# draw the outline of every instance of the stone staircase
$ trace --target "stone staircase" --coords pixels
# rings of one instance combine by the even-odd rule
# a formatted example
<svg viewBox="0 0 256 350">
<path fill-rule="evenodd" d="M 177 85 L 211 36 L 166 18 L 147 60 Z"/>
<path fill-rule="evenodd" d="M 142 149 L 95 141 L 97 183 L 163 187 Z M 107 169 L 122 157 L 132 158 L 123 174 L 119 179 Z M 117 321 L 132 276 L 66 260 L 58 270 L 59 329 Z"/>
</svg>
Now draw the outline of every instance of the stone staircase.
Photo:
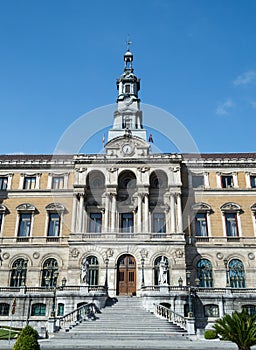
<svg viewBox="0 0 256 350">
<path fill-rule="evenodd" d="M 101 312 L 96 314 L 96 320 L 89 320 L 81 323 L 66 333 L 64 332 L 60 332 L 55 335 L 55 338 L 77 339 L 81 340 L 85 338 L 87 343 L 96 339 L 99 343 L 102 339 L 103 344 L 107 342 L 113 345 L 117 341 L 124 343 L 134 342 L 137 344 L 143 340 L 152 342 L 153 341 L 159 343 L 163 341 L 171 342 L 173 340 L 187 335 L 186 331 L 178 326 L 163 319 L 159 319 L 153 314 L 145 310 L 141 304 L 141 299 L 134 297 L 118 297 L 114 303 L 114 299 L 110 300 L 108 304 Z"/>
</svg>

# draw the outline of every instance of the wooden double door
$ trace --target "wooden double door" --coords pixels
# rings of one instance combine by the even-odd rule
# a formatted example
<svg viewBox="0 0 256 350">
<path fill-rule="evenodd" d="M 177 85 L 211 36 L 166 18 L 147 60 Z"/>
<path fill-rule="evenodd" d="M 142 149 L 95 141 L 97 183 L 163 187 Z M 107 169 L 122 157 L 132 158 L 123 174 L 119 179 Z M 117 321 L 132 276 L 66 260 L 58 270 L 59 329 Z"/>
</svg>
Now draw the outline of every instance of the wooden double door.
<svg viewBox="0 0 256 350">
<path fill-rule="evenodd" d="M 123 255 L 118 259 L 117 270 L 117 295 L 136 295 L 136 261 L 134 257 L 132 255 L 126 254 L 127 255 Z"/>
</svg>

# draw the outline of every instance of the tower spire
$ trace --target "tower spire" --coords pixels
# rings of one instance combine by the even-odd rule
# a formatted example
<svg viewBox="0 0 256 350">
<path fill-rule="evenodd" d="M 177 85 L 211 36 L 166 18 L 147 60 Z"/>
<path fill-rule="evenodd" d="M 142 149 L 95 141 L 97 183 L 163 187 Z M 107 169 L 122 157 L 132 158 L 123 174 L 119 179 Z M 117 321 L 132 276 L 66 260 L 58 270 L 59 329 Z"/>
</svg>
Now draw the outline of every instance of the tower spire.
<svg viewBox="0 0 256 350">
<path fill-rule="evenodd" d="M 114 113 L 114 119 L 113 128 L 109 130 L 108 137 L 108 141 L 116 137 L 123 136 L 125 132 L 128 129 L 131 135 L 139 137 L 146 140 L 146 131 L 142 125 L 142 112 L 140 109 L 140 100 L 138 94 L 140 87 L 140 79 L 136 77 L 132 64 L 133 62 L 133 55 L 130 49 L 131 41 L 127 37 L 127 50 L 124 55 L 124 71 L 122 75 L 116 81 L 118 93 L 117 102 L 117 109 Z"/>
</svg>

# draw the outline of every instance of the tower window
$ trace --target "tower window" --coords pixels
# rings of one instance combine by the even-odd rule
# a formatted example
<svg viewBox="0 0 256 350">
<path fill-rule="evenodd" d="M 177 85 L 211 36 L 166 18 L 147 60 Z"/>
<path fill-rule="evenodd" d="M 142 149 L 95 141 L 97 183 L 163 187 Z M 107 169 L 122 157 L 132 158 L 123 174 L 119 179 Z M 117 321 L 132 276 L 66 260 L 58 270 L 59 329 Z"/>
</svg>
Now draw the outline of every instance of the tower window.
<svg viewBox="0 0 256 350">
<path fill-rule="evenodd" d="M 130 93 L 131 92 L 131 88 L 130 84 L 126 84 L 125 87 L 125 93 Z"/>
</svg>

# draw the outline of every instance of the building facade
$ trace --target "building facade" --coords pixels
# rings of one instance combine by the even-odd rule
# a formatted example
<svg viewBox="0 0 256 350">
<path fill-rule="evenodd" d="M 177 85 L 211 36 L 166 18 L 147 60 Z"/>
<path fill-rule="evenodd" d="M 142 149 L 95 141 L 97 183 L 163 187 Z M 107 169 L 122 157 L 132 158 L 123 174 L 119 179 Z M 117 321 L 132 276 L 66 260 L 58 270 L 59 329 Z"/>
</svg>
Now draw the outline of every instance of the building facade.
<svg viewBox="0 0 256 350">
<path fill-rule="evenodd" d="M 38 329 L 49 328 L 49 318 L 62 317 L 86 303 L 94 301 L 99 307 L 103 307 L 108 297 L 127 295 L 140 297 L 145 307 L 153 312 L 155 303 L 165 305 L 182 318 L 192 320 L 198 334 L 225 313 L 245 308 L 253 314 L 256 310 L 255 276 L 256 198 L 256 154 L 155 154 L 151 152 L 146 131 L 143 126 L 139 95 L 140 81 L 134 74 L 132 53 L 128 50 L 124 56 L 124 72 L 117 81 L 118 94 L 113 126 L 109 133 L 104 154 L 48 155 L 4 155 L 0 157 L 0 324 L 8 323 L 11 315 L 15 325 L 20 326 L 29 323 Z"/>
</svg>

